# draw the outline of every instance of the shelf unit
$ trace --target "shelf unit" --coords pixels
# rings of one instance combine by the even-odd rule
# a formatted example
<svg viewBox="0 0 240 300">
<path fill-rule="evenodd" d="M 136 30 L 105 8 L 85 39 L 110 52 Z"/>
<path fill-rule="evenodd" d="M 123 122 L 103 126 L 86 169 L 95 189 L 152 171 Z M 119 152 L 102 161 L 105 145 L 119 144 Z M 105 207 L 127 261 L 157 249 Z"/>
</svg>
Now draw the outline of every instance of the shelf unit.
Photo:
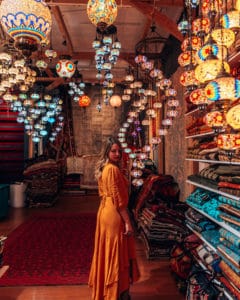
<svg viewBox="0 0 240 300">
<path fill-rule="evenodd" d="M 240 166 L 240 162 L 222 161 L 206 159 L 186 158 L 186 161 L 192 162 L 192 166 L 193 174 L 198 172 L 202 169 L 205 164 L 208 165 L 214 164 L 225 165 L 226 167 L 231 165 Z M 217 187 L 215 188 L 209 184 L 209 186 L 204 183 L 204 180 L 198 182 L 193 179 L 187 178 L 186 183 L 191 185 L 191 186 L 200 188 L 206 191 L 209 191 L 214 193 L 236 201 L 240 201 L 240 196 L 231 195 L 231 194 L 218 190 Z M 218 220 L 211 216 L 206 212 L 196 207 L 190 203 L 188 203 L 189 207 L 190 207 L 204 216 L 208 219 L 217 224 L 219 228 L 223 228 L 229 232 L 230 232 L 236 236 L 240 239 L 240 231 L 232 227 L 226 223 L 222 221 L 218 221 Z M 186 139 L 190 145 L 194 140 L 201 139 L 205 137 L 210 140 L 215 137 L 217 133 L 214 131 L 210 131 L 208 132 L 185 136 L 185 140 Z M 207 240 L 198 232 L 193 228 L 187 224 L 188 229 L 201 239 L 206 246 L 210 249 L 216 253 L 217 255 L 221 256 L 221 255 L 214 245 L 213 245 Z M 197 108 L 185 114 L 185 118 L 190 118 L 193 122 L 195 117 L 197 118 L 199 109 Z M 228 291 L 224 290 L 223 292 L 227 299 L 232 300 L 234 299 Z M 203 269 L 207 269 L 202 262 L 201 264 L 198 260 L 196 261 Z M 226 130 L 222 130 L 218 133 L 224 133 Z"/>
</svg>

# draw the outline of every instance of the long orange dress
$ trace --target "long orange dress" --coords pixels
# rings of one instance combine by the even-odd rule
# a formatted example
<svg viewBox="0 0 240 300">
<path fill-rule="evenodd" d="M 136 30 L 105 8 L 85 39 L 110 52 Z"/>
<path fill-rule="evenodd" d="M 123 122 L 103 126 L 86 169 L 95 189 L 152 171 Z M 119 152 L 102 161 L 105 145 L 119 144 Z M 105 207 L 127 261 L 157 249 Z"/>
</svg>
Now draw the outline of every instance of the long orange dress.
<svg viewBox="0 0 240 300">
<path fill-rule="evenodd" d="M 128 182 L 127 180 L 116 165 L 108 163 L 104 168 L 98 184 L 100 199 L 100 204 L 97 216 L 97 220 L 95 236 L 95 244 L 91 268 L 89 278 L 89 286 L 92 287 L 92 300 L 117 300 L 122 292 L 128 290 L 131 283 L 139 279 L 139 273 L 136 260 L 136 254 L 134 237 L 124 235 L 125 228 L 123 220 L 118 211 L 120 209 L 127 208 L 128 202 Z"/>
</svg>

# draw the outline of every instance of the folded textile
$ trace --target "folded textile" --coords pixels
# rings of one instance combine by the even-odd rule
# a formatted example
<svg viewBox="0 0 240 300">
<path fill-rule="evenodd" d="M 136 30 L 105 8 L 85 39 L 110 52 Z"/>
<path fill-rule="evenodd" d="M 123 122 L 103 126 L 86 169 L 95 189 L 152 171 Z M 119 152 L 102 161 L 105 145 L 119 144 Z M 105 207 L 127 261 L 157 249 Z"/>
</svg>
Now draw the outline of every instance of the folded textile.
<svg viewBox="0 0 240 300">
<path fill-rule="evenodd" d="M 234 285 L 234 286 L 238 287 L 239 290 L 240 284 L 240 279 L 239 275 L 234 272 L 223 260 L 219 263 L 219 267 L 221 268 L 222 272 L 226 278 L 230 280 Z"/>
<path fill-rule="evenodd" d="M 235 189 L 240 189 L 240 184 L 229 182 L 220 181 L 219 183 L 218 181 L 218 187 L 225 187 Z"/>
<path fill-rule="evenodd" d="M 236 228 L 236 225 L 237 227 L 240 231 L 240 219 L 233 216 L 228 216 L 230 215 L 224 214 L 223 213 L 218 216 L 225 222 L 231 225 L 234 225 L 234 228 Z"/>
<path fill-rule="evenodd" d="M 240 241 L 239 237 L 227 230 L 223 228 L 220 228 L 219 231 L 220 237 L 225 239 L 231 243 L 233 245 L 238 248 L 240 248 Z"/>
<path fill-rule="evenodd" d="M 234 252 L 230 249 L 224 246 L 223 244 L 219 244 L 217 247 L 218 252 L 219 250 L 220 256 L 222 255 L 228 260 L 235 266 L 238 268 L 240 267 L 240 256 L 239 254 Z"/>
<path fill-rule="evenodd" d="M 227 213 L 233 216 L 240 218 L 240 209 L 235 208 L 227 204 L 221 204 L 218 208 L 218 209 Z"/>
<path fill-rule="evenodd" d="M 235 199 L 228 198 L 221 195 L 219 197 L 219 201 L 225 204 L 228 204 L 235 208 L 240 209 L 240 201 Z"/>
<path fill-rule="evenodd" d="M 222 276 L 218 278 L 221 283 L 225 286 L 226 290 L 228 290 L 231 295 L 232 295 L 232 299 L 235 299 L 240 300 L 240 289 L 231 283 L 230 283 L 228 279 L 227 279 L 223 276 Z"/>
</svg>

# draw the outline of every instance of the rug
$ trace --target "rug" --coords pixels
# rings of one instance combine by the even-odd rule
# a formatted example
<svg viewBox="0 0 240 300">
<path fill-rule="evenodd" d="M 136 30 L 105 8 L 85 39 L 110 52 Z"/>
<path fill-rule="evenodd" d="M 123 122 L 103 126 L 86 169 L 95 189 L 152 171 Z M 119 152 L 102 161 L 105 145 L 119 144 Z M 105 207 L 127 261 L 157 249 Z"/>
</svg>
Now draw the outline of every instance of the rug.
<svg viewBox="0 0 240 300">
<path fill-rule="evenodd" d="M 0 286 L 38 285 L 62 285 L 87 284 L 93 251 L 95 227 L 96 221 L 96 214 L 92 213 L 59 213 L 51 214 L 47 213 L 33 217 L 16 228 L 8 237 L 5 243 L 3 261 L 4 265 L 9 265 L 9 269 L 0 280 Z"/>
</svg>

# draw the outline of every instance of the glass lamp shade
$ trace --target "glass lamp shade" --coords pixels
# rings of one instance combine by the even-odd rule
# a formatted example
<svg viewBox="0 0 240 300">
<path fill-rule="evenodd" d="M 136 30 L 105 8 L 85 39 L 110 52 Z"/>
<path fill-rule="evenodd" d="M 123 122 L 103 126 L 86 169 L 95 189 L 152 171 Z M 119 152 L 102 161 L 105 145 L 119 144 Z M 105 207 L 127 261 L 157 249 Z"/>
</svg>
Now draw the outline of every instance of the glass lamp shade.
<svg viewBox="0 0 240 300">
<path fill-rule="evenodd" d="M 204 116 L 204 120 L 206 125 L 212 128 L 222 128 L 224 125 L 224 117 L 222 112 L 215 110 L 217 111 L 212 111 L 208 113 Z"/>
<path fill-rule="evenodd" d="M 194 89 L 198 86 L 200 82 L 196 79 L 194 70 L 189 70 L 184 72 L 183 72 L 181 76 L 180 77 L 180 84 L 181 84 L 189 90 L 193 90 Z"/>
<path fill-rule="evenodd" d="M 114 23 L 115 20 L 117 16 L 117 5 L 115 1 L 116 0 L 101 1 L 103 0 L 89 0 L 87 4 L 87 13 L 88 17 L 93 24 L 103 31 L 106 27 Z"/>
<path fill-rule="evenodd" d="M 195 55 L 196 57 L 196 51 L 192 50 L 194 51 L 186 51 L 181 53 L 178 57 L 178 62 L 181 67 L 186 67 L 190 65 L 190 64 L 195 65 L 196 65 L 196 60 Z"/>
<path fill-rule="evenodd" d="M 202 15 L 207 16 L 208 16 L 212 14 L 217 14 L 222 11 L 223 11 L 224 7 L 224 5 L 225 1 L 217 0 L 203 0 L 201 4 L 201 9 Z"/>
<path fill-rule="evenodd" d="M 231 134 L 222 134 L 218 135 L 217 140 L 217 147 L 223 150 L 232 151 L 240 148 L 240 135 L 239 133 L 233 134 L 229 133 Z"/>
<path fill-rule="evenodd" d="M 235 40 L 235 34 L 233 30 L 232 29 L 224 28 L 215 28 L 211 33 L 212 37 L 217 44 L 223 46 L 227 47 L 227 48 L 231 47 Z"/>
<path fill-rule="evenodd" d="M 240 130 L 240 104 L 236 105 L 234 105 L 234 106 L 230 108 L 226 114 L 226 120 L 227 124 L 231 126 L 232 128 L 236 130 Z"/>
<path fill-rule="evenodd" d="M 172 83 L 173 82 L 169 79 L 165 78 L 161 80 L 160 79 L 159 86 L 161 90 L 164 90 L 170 88 L 170 87 Z"/>
<path fill-rule="evenodd" d="M 138 187 L 142 186 L 144 182 L 143 179 L 140 178 L 136 178 L 132 180 L 132 184 L 133 186 Z"/>
<path fill-rule="evenodd" d="M 51 49 L 46 49 L 44 53 L 47 58 L 51 61 L 53 59 L 57 57 L 57 52 L 55 50 Z"/>
<path fill-rule="evenodd" d="M 192 32 L 196 35 L 200 37 L 203 37 L 209 33 L 210 29 L 210 19 L 205 17 L 201 17 L 203 18 L 196 18 L 192 23 Z"/>
<path fill-rule="evenodd" d="M 189 99 L 193 104 L 198 105 L 208 105 L 209 101 L 205 93 L 205 90 L 203 88 L 199 88 L 194 90 L 193 90 L 189 96 Z"/>
<path fill-rule="evenodd" d="M 223 66 L 225 72 L 228 73 L 230 73 L 230 67 L 227 62 L 223 62 L 220 60 L 216 58 L 217 59 L 208 59 L 204 61 L 195 68 L 195 76 L 198 81 L 202 83 L 208 82 L 209 81 L 215 79 L 222 69 Z"/>
<path fill-rule="evenodd" d="M 188 33 L 190 29 L 190 25 L 188 21 L 187 20 L 183 20 L 179 22 L 178 25 L 178 29 L 182 34 L 183 36 L 187 34 Z"/>
<path fill-rule="evenodd" d="M 185 38 L 182 43 L 181 46 L 182 51 L 192 50 L 196 50 L 200 49 L 201 45 L 202 47 L 202 42 L 200 37 L 194 36 L 190 37 L 192 38 L 189 37 Z"/>
<path fill-rule="evenodd" d="M 229 29 L 231 29 L 235 31 L 239 30 L 240 24 L 240 12 L 237 10 L 232 10 L 222 16 L 220 21 L 223 27 Z"/>
<path fill-rule="evenodd" d="M 142 176 L 143 172 L 139 169 L 132 169 L 130 173 L 132 177 L 136 178 L 140 178 Z"/>
<path fill-rule="evenodd" d="M 31 39 L 39 43 L 45 42 L 50 33 L 52 24 L 52 20 L 50 11 L 45 1 L 41 0 L 25 0 L 21 1 L 17 0 L 2 0 L 0 8 L 0 20 L 2 25 L 4 29 L 10 36 L 12 39 L 16 40 L 22 37 Z"/>
<path fill-rule="evenodd" d="M 238 99 L 240 96 L 240 80 L 234 78 L 230 76 L 229 77 L 225 76 L 227 77 L 220 77 L 208 83 L 205 88 L 205 93 L 208 99 L 208 100 L 212 101 L 225 100 L 229 100 L 233 101 Z"/>
<path fill-rule="evenodd" d="M 80 107 L 88 107 L 90 105 L 91 101 L 91 99 L 86 95 L 82 95 L 84 96 L 79 97 L 79 101 L 78 102 Z"/>
<path fill-rule="evenodd" d="M 143 55 L 139 55 L 141 54 L 137 55 L 135 58 L 135 62 L 138 64 L 141 64 L 147 61 L 147 57 Z"/>
<path fill-rule="evenodd" d="M 61 61 L 60 59 L 56 65 L 56 71 L 59 77 L 66 78 L 71 78 L 74 74 L 76 68 L 74 63 L 70 60 L 66 59 L 62 59 Z"/>
<path fill-rule="evenodd" d="M 122 100 L 120 96 L 118 95 L 112 95 L 110 99 L 110 105 L 115 108 L 116 108 L 121 106 Z"/>
<path fill-rule="evenodd" d="M 199 49 L 196 53 L 196 59 L 200 64 L 202 60 L 203 61 L 204 61 L 211 55 L 213 55 L 217 57 L 218 59 L 223 60 L 226 58 L 227 54 L 227 48 L 224 46 L 220 46 L 215 43 L 206 43 L 204 46 Z"/>
</svg>

